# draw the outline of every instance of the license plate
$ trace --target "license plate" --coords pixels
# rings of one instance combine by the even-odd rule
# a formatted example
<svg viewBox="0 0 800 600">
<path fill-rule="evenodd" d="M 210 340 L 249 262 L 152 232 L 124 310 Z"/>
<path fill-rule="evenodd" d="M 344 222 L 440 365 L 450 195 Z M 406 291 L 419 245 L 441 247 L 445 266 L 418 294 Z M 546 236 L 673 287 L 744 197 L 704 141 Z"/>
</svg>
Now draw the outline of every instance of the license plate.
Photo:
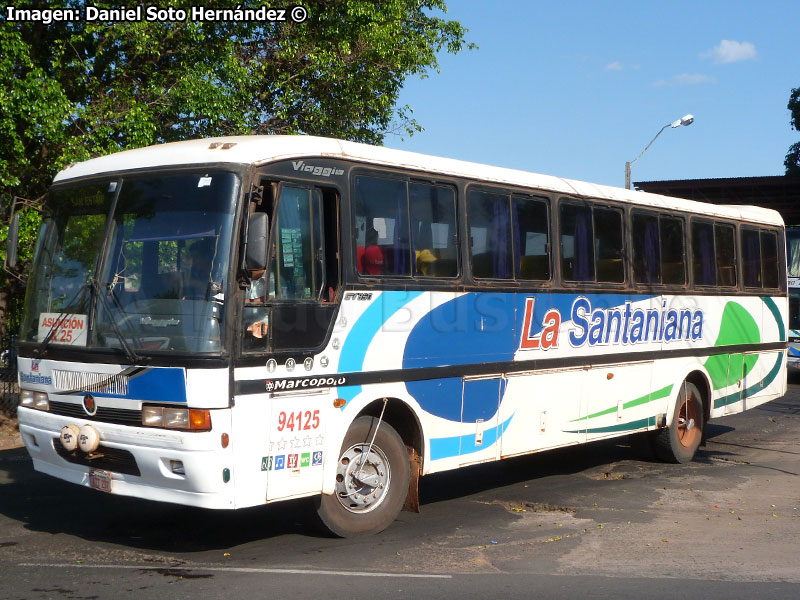
<svg viewBox="0 0 800 600">
<path fill-rule="evenodd" d="M 107 492 L 111 492 L 112 482 L 112 475 L 110 472 L 94 469 L 90 469 L 89 474 L 89 480 L 91 488 Z"/>
</svg>

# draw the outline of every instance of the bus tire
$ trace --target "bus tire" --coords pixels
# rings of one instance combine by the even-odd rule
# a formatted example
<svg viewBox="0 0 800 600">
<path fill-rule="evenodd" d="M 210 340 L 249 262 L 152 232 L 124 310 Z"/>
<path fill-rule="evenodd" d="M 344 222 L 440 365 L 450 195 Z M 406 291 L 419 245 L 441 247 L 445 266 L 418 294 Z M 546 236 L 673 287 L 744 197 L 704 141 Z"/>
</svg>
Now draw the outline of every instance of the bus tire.
<svg viewBox="0 0 800 600">
<path fill-rule="evenodd" d="M 410 464 L 404 442 L 392 426 L 373 417 L 361 416 L 352 423 L 344 439 L 337 463 L 336 474 L 336 488 L 333 495 L 320 495 L 317 500 L 317 512 L 324 526 L 335 535 L 341 537 L 375 534 L 385 529 L 395 520 L 403 505 L 408 491 L 410 475 Z M 362 467 L 362 458 L 368 451 L 374 435 L 373 446 Z"/>
<path fill-rule="evenodd" d="M 704 425 L 704 412 L 702 395 L 697 387 L 692 383 L 685 380 L 677 397 L 671 423 L 657 432 L 653 444 L 656 455 L 663 461 L 677 463 L 687 463 L 691 461 L 702 440 Z"/>
</svg>

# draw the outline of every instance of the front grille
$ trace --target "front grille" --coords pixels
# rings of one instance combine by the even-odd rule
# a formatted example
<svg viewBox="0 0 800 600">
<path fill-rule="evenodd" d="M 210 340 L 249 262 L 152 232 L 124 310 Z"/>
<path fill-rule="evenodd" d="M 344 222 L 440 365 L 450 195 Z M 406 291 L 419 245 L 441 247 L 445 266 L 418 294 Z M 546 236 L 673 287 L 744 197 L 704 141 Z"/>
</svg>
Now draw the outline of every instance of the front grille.
<svg viewBox="0 0 800 600">
<path fill-rule="evenodd" d="M 132 409 L 122 409 L 106 407 L 98 407 L 97 412 L 94 416 L 87 415 L 83 408 L 82 404 L 71 403 L 55 401 L 51 400 L 49 404 L 51 413 L 57 415 L 69 417 L 81 420 L 102 422 L 115 424 L 141 426 L 142 422 L 141 410 Z"/>
<path fill-rule="evenodd" d="M 60 391 L 89 392 L 123 395 L 127 395 L 129 379 L 128 375 L 72 371 L 53 369 L 52 373 L 55 388 Z"/>
<path fill-rule="evenodd" d="M 58 438 L 53 438 L 53 446 L 57 454 L 63 459 L 70 463 L 105 470 L 116 473 L 137 476 L 141 475 L 139 468 L 133 455 L 129 451 L 108 447 L 100 446 L 91 456 L 77 450 L 71 452 L 65 449 Z"/>
</svg>

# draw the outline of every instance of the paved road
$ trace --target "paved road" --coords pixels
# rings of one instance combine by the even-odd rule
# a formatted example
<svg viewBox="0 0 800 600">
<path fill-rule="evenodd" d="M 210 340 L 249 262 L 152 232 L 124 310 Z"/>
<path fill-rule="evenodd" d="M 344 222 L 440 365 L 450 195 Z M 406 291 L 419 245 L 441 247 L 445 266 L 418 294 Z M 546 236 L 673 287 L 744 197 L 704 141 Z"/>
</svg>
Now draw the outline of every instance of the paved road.
<svg viewBox="0 0 800 600">
<path fill-rule="evenodd" d="M 336 540 L 320 535 L 309 517 L 309 502 L 301 501 L 233 512 L 213 512 L 109 496 L 34 473 L 23 449 L 0 452 L 0 598 L 149 598 L 216 597 L 325 598 L 335 595 L 381 597 L 561 597 L 680 598 L 700 593 L 704 598 L 800 598 L 800 386 L 792 385 L 787 397 L 743 414 L 711 422 L 708 444 L 691 465 L 665 465 L 654 460 L 638 440 L 604 442 L 475 467 L 423 479 L 421 515 L 406 513 L 383 534 L 366 540 Z"/>
</svg>

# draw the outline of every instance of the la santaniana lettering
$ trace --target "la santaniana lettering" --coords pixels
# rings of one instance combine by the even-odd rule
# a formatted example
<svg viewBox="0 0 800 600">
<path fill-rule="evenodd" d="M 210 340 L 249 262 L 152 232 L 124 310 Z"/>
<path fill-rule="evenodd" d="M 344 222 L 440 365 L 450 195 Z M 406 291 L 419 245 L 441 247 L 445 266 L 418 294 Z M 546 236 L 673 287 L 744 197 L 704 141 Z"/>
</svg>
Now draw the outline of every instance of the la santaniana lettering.
<svg viewBox="0 0 800 600">
<path fill-rule="evenodd" d="M 588 298 L 579 295 L 572 304 L 570 318 L 572 325 L 568 333 L 569 344 L 573 347 L 613 345 L 633 345 L 654 342 L 695 341 L 702 339 L 704 314 L 702 310 L 668 308 L 664 300 L 660 308 L 632 308 L 632 302 L 626 301 L 623 306 L 608 308 L 593 308 Z M 526 298 L 522 337 L 519 349 L 526 350 L 558 348 L 561 331 L 562 315 L 558 309 L 552 308 L 546 311 L 541 323 L 542 331 L 534 336 L 532 332 L 535 298 Z"/>
</svg>

